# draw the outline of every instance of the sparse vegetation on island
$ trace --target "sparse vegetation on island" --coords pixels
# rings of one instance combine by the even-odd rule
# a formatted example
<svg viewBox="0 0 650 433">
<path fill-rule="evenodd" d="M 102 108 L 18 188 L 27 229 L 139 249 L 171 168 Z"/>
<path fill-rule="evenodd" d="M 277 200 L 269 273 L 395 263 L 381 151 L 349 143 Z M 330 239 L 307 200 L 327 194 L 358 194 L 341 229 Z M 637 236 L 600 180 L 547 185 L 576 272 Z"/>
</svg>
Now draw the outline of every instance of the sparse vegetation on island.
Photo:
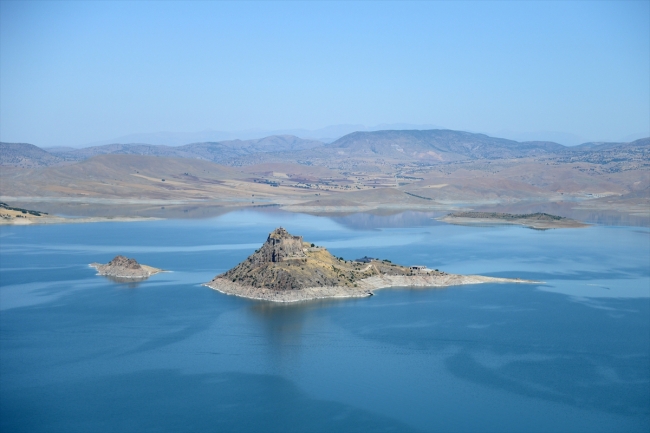
<svg viewBox="0 0 650 433">
<path fill-rule="evenodd" d="M 525 280 L 487 277 L 474 275 L 469 276 L 457 275 L 429 269 L 423 266 L 403 266 L 392 263 L 388 260 L 380 260 L 367 257 L 353 261 L 346 261 L 341 257 L 337 258 L 321 247 L 313 247 L 311 243 L 304 242 L 301 236 L 293 236 L 283 228 L 279 228 L 270 233 L 263 246 L 238 265 L 226 272 L 217 276 L 205 285 L 224 293 L 256 299 L 280 302 L 290 302 L 321 298 L 352 297 L 371 296 L 373 291 L 382 288 L 407 286 L 414 287 L 436 287 L 487 282 L 525 282 Z"/>
</svg>

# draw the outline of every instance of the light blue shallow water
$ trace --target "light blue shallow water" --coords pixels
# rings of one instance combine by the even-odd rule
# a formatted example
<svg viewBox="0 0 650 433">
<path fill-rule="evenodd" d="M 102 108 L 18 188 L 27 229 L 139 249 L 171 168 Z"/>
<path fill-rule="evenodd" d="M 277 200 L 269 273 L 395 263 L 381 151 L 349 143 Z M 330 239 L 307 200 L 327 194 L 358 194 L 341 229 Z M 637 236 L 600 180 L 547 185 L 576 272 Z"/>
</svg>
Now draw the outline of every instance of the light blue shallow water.
<svg viewBox="0 0 650 433">
<path fill-rule="evenodd" d="M 348 217 L 340 220 L 292 214 L 239 212 L 204 221 L 171 221 L 0 228 L 0 428 L 2 432 L 227 431 L 516 431 L 648 431 L 650 427 L 650 232 L 647 228 L 599 227 L 577 230 L 536 231 L 517 227 L 462 227 L 437 224 L 426 218 Z M 454 273 L 476 273 L 533 279 L 546 282 L 532 285 L 487 284 L 439 289 L 386 289 L 369 298 L 280 305 L 227 296 L 199 285 L 244 259 L 279 225 L 348 259 L 369 255 L 404 264 L 420 264 Z M 106 262 L 119 253 L 135 257 L 141 262 L 173 271 L 137 284 L 120 284 L 98 276 L 87 264 L 94 261 Z"/>
</svg>

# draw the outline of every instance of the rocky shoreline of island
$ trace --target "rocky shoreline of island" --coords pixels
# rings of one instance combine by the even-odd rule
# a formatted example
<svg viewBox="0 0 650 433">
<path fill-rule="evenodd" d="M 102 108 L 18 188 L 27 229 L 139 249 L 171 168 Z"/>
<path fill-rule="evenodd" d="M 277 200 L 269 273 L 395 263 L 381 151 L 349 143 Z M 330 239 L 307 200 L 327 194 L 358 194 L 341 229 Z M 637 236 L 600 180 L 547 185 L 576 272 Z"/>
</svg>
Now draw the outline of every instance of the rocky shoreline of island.
<svg viewBox="0 0 650 433">
<path fill-rule="evenodd" d="M 451 274 L 420 265 L 404 266 L 376 258 L 366 257 L 354 260 L 348 260 L 334 256 L 326 249 L 304 241 L 302 237 L 292 235 L 280 227 L 270 233 L 265 243 L 246 259 L 233 268 L 217 276 L 204 285 L 225 294 L 260 300 L 276 302 L 293 302 L 331 298 L 348 298 L 372 296 L 375 290 L 391 287 L 445 287 L 458 285 L 488 283 L 535 283 L 528 280 L 470 275 Z"/>
<path fill-rule="evenodd" d="M 203 285 L 222 293 L 251 299 L 286 303 L 333 298 L 355 298 L 372 296 L 376 290 L 387 288 L 443 288 L 452 286 L 489 283 L 537 283 L 536 281 L 475 275 L 464 275 L 442 273 L 435 275 L 390 275 L 374 276 L 358 281 L 356 286 L 331 286 L 309 287 L 293 290 L 279 290 L 260 288 L 242 284 L 218 277 Z"/>
<path fill-rule="evenodd" d="M 98 275 L 116 278 L 131 279 L 145 279 L 151 276 L 166 271 L 151 266 L 140 264 L 134 259 L 118 255 L 107 264 L 93 263 L 89 264 L 90 267 L 94 268 L 98 271 Z"/>
</svg>

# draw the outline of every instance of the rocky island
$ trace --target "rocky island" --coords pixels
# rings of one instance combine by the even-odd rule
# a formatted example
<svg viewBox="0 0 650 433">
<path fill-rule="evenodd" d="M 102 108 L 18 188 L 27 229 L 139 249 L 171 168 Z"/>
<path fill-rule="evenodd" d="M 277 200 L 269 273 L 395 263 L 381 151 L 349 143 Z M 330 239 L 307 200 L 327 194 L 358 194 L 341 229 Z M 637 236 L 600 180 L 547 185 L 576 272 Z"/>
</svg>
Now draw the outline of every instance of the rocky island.
<svg viewBox="0 0 650 433">
<path fill-rule="evenodd" d="M 144 279 L 150 277 L 150 276 L 164 271 L 160 269 L 145 265 L 140 264 L 134 259 L 118 255 L 107 264 L 91 263 L 89 266 L 97 269 L 99 275 L 117 278 L 132 279 Z"/>
<path fill-rule="evenodd" d="M 465 225 L 487 225 L 492 224 L 496 225 L 505 224 L 513 224 L 541 230 L 560 228 L 582 228 L 589 225 L 569 218 L 543 213 L 517 214 L 490 212 L 459 212 L 446 215 L 438 220 L 452 224 Z"/>
<path fill-rule="evenodd" d="M 325 249 L 303 241 L 303 237 L 290 235 L 285 229 L 279 228 L 270 233 L 265 243 L 243 262 L 226 272 L 217 276 L 205 285 L 222 293 L 254 299 L 281 302 L 291 302 L 323 298 L 363 297 L 372 295 L 374 290 L 390 287 L 439 287 L 490 282 L 521 283 L 530 281 L 518 279 L 499 278 L 474 275 L 457 275 L 428 269 L 423 266 L 406 267 L 382 260 L 365 257 L 357 261 L 348 261 L 334 256 Z"/>
</svg>

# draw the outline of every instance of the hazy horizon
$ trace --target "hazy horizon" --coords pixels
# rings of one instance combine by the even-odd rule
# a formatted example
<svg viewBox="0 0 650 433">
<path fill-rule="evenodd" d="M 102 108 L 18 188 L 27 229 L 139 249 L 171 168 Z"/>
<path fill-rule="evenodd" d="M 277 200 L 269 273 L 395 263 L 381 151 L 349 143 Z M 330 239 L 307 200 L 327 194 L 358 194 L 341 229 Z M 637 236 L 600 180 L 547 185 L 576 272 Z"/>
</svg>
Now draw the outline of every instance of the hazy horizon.
<svg viewBox="0 0 650 433">
<path fill-rule="evenodd" d="M 626 137 L 650 136 L 650 2 L 364 2 L 352 3 L 236 2 L 1 2 L 0 7 L 0 141 L 27 142 L 43 147 L 84 145 L 131 135 L 170 132 L 316 131 L 343 125 L 412 124 L 475 132 L 522 141 L 527 139 L 555 141 L 569 146 L 588 141 L 624 141 Z"/>
<path fill-rule="evenodd" d="M 350 133 L 360 131 L 405 130 L 430 130 L 434 129 L 447 130 L 451 129 L 436 125 L 384 124 L 368 127 L 364 125 L 330 125 L 317 129 L 287 129 L 273 130 L 254 128 L 242 131 L 219 131 L 210 129 L 189 132 L 175 131 L 165 131 L 134 133 L 72 146 L 38 146 L 45 149 L 63 147 L 81 148 L 111 144 L 143 144 L 175 146 L 201 142 L 216 142 L 234 140 L 252 140 L 277 135 L 291 135 L 306 139 L 310 139 L 330 143 Z M 615 140 L 586 140 L 573 134 L 554 131 L 518 132 L 508 131 L 499 131 L 495 133 L 488 133 L 481 131 L 463 131 L 522 142 L 531 141 L 542 141 L 555 142 L 570 147 L 589 142 L 628 142 L 649 136 L 641 133 L 628 135 Z"/>
</svg>

